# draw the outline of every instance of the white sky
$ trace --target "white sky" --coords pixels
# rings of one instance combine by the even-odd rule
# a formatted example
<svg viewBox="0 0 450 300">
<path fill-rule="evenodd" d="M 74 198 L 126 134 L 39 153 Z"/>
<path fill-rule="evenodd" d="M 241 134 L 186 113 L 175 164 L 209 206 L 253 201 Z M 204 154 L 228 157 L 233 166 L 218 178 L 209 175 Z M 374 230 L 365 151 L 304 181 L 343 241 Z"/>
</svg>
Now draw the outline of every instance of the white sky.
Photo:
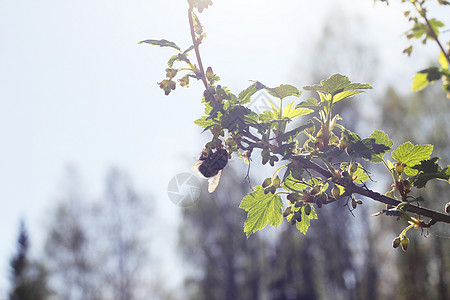
<svg viewBox="0 0 450 300">
<path fill-rule="evenodd" d="M 178 88 L 169 98 L 155 84 L 164 78 L 165 63 L 172 53 L 170 49 L 136 44 L 140 40 L 165 38 L 176 42 L 183 48 L 190 46 L 185 0 L 38 0 L 0 0 L 0 199 L 2 206 L 0 213 L 0 279 L 0 295 L 7 290 L 8 261 L 13 252 L 20 218 L 25 218 L 34 244 L 42 243 L 45 216 L 62 190 L 60 185 L 67 163 L 77 168 L 90 194 L 95 197 L 100 195 L 108 168 L 113 165 L 125 170 L 131 176 L 138 190 L 155 196 L 163 212 L 178 210 L 167 198 L 166 185 L 175 174 L 189 170 L 207 137 L 192 122 L 204 111 L 199 101 L 202 92 L 200 83 L 192 82 L 189 89 Z M 400 90 L 407 90 L 414 71 L 427 66 L 419 65 L 400 53 L 407 43 L 400 36 L 408 27 L 397 5 L 374 5 L 371 0 L 333 0 L 321 1 L 215 0 L 213 6 L 199 16 L 208 35 L 202 50 L 205 66 L 212 65 L 227 86 L 237 93 L 249 84 L 248 80 L 259 80 L 270 86 L 292 82 L 292 64 L 302 60 L 302 53 L 313 41 L 304 42 L 319 33 L 328 10 L 340 6 L 348 17 L 357 14 L 373 27 L 362 37 L 379 50 L 387 79 L 398 80 Z M 164 225 L 169 230 L 176 229 L 176 223 L 169 217 Z M 438 50 L 430 47 L 427 51 L 437 56 Z M 375 86 L 382 83 L 370 82 Z"/>
</svg>

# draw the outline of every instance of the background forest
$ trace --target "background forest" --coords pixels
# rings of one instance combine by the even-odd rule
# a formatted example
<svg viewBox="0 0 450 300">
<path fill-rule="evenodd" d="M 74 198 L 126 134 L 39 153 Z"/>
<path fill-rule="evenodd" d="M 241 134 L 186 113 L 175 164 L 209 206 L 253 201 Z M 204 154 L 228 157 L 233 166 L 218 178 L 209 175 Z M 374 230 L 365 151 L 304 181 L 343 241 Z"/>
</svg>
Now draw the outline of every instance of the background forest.
<svg viewBox="0 0 450 300">
<path fill-rule="evenodd" d="M 416 230 L 408 234 L 412 244 L 407 252 L 395 251 L 391 246 L 393 239 L 403 227 L 393 218 L 370 216 L 385 207 L 367 200 L 353 214 L 340 202 L 317 209 L 319 219 L 313 221 L 306 236 L 285 222 L 276 230 L 266 228 L 247 239 L 242 228 L 246 215 L 239 207 L 239 202 L 249 191 L 249 184 L 244 177 L 248 166 L 233 160 L 224 171 L 219 188 L 211 196 L 204 191 L 199 202 L 188 208 L 179 208 L 169 201 L 166 194 L 167 183 L 147 178 L 153 185 L 142 184 L 141 173 L 127 170 L 126 163 L 117 162 L 112 155 L 109 163 L 104 165 L 105 175 L 92 193 L 92 176 L 84 173 L 75 160 L 69 167 L 60 165 L 60 180 L 52 183 L 57 193 L 39 213 L 39 223 L 25 215 L 15 219 L 14 241 L 9 242 L 9 257 L 4 257 L 7 282 L 0 295 L 0 299 L 128 299 L 381 299 L 450 299 L 450 229 L 441 223 L 425 231 Z M 435 154 L 448 164 L 450 160 L 450 103 L 438 84 L 418 93 L 411 93 L 402 83 L 410 83 L 413 72 L 421 67 L 436 57 L 437 51 L 426 47 L 409 60 L 403 60 L 409 65 L 390 65 L 371 40 L 360 37 L 374 30 L 360 15 L 343 6 L 330 4 L 313 35 L 289 52 L 302 53 L 280 63 L 285 79 L 296 86 L 317 82 L 335 72 L 344 73 L 356 81 L 372 83 L 376 88 L 343 107 L 338 105 L 339 113 L 347 121 L 346 128 L 370 131 L 372 127 L 386 131 L 394 141 L 435 144 Z M 152 147 L 182 148 L 175 159 L 160 151 L 153 155 L 169 164 L 182 163 L 189 167 L 195 164 L 197 138 L 190 143 L 175 139 L 180 128 L 156 133 L 147 128 Z M 431 209 L 443 210 L 433 204 L 433 199 L 449 198 L 447 183 L 429 182 L 423 196 Z M 162 75 L 152 70 L 164 70 L 155 63 L 159 58 L 149 64 L 151 79 L 145 79 L 145 90 L 157 90 L 157 96 L 142 101 L 151 101 L 156 108 L 159 102 L 168 101 L 160 94 L 155 81 Z M 180 124 L 192 124 L 195 114 L 178 118 L 176 111 L 185 105 L 172 102 L 173 117 Z M 208 59 L 226 64 L 228 58 L 206 51 Z M 261 181 L 257 166 L 251 166 L 250 181 Z M 220 76 L 239 72 L 239 63 L 230 69 L 218 70 Z M 388 183 L 381 180 L 369 183 L 380 190 L 387 189 Z M 265 59 L 270 60 L 279 55 L 276 47 L 268 50 Z M 183 97 L 189 95 L 197 102 L 196 89 L 182 90 Z M 169 167 L 161 172 L 174 176 L 180 169 Z M 165 23 L 165 32 L 175 32 L 174 25 Z M 260 75 L 242 71 L 247 80 Z M 381 178 L 379 170 L 373 169 L 374 178 Z M 204 25 L 208 28 L 215 21 L 207 19 Z M 404 46 L 405 40 L 398 39 L 399 47 Z M 392 78 L 392 74 L 402 74 L 400 78 Z M 146 111 L 148 115 L 154 114 L 153 108 Z M 153 177 L 158 177 L 158 170 L 153 170 Z M 339 26 L 335 26 L 335 19 L 340 19 Z"/>
</svg>

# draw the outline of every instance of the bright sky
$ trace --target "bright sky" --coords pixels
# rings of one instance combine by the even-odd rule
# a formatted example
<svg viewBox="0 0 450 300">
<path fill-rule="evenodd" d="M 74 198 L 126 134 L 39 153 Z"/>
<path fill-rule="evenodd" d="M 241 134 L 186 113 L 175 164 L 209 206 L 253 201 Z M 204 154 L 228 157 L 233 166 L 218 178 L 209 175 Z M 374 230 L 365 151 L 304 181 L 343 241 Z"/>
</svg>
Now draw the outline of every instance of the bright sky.
<svg viewBox="0 0 450 300">
<path fill-rule="evenodd" d="M 193 82 L 188 90 L 179 88 L 169 97 L 165 97 L 155 83 L 164 77 L 165 63 L 172 53 L 169 49 L 136 44 L 139 40 L 164 38 L 176 42 L 185 49 L 190 45 L 186 14 L 186 0 L 157 1 L 153 0 L 39 0 L 1 0 L 0 6 L 0 200 L 3 206 L 0 212 L 0 275 L 0 295 L 7 291 L 8 263 L 13 252 L 20 218 L 25 218 L 34 244 L 42 243 L 45 216 L 61 192 L 60 184 L 68 163 L 78 169 L 89 195 L 100 196 L 107 170 L 114 165 L 124 170 L 131 176 L 138 190 L 155 196 L 162 212 L 178 210 L 166 197 L 167 184 L 175 174 L 189 170 L 208 136 L 200 134 L 201 130 L 192 123 L 203 111 L 200 103 L 201 85 Z M 342 9 L 347 17 L 357 14 L 372 28 L 361 37 L 379 49 L 387 69 L 393 67 L 392 63 L 407 62 L 408 58 L 400 54 L 407 42 L 399 37 L 406 28 L 402 13 L 396 6 L 374 5 L 372 0 L 282 1 L 256 0 L 217 0 L 200 17 L 208 35 L 203 48 L 203 58 L 206 66 L 211 65 L 233 92 L 238 92 L 249 84 L 248 80 L 259 80 L 270 86 L 292 82 L 292 64 L 302 60 L 302 51 L 314 42 L 305 40 L 318 34 L 329 9 Z M 407 90 L 413 69 L 386 71 L 388 78 L 394 79 L 400 74 L 406 78 L 399 81 L 401 90 Z M 176 223 L 169 217 L 163 225 L 169 230 L 176 229 Z"/>
</svg>

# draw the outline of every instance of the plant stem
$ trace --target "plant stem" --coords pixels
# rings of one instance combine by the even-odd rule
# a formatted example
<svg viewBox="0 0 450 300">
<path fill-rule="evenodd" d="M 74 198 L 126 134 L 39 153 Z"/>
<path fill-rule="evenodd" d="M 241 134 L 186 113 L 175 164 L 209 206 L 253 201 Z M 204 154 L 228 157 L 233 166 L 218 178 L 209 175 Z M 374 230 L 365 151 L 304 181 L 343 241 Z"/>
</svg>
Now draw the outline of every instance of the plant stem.
<svg viewBox="0 0 450 300">
<path fill-rule="evenodd" d="M 450 63 L 450 55 L 447 54 L 444 48 L 440 42 L 433 28 L 426 15 L 426 10 L 422 7 L 423 2 L 418 1 L 414 1 L 413 4 L 420 15 L 425 21 L 429 30 L 431 36 L 435 41 L 444 55 L 448 63 L 449 65 Z"/>
<path fill-rule="evenodd" d="M 188 16 L 190 27 L 191 36 L 193 43 L 194 48 L 201 75 L 201 78 L 205 87 L 205 89 L 208 89 L 209 85 L 209 83 L 207 82 L 205 74 L 203 65 L 200 54 L 199 47 L 199 43 L 195 36 L 195 32 L 193 20 L 193 8 L 190 6 L 188 10 Z"/>
</svg>

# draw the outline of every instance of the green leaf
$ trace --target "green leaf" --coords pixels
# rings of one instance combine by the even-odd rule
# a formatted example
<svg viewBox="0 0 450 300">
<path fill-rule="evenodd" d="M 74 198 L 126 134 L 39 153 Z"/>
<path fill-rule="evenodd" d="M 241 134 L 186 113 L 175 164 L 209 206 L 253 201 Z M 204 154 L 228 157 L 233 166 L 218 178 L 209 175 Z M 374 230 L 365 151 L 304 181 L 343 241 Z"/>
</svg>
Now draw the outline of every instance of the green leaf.
<svg viewBox="0 0 450 300">
<path fill-rule="evenodd" d="M 359 164 L 357 169 L 353 174 L 354 177 L 356 177 L 355 182 L 359 184 L 363 184 L 365 182 L 369 179 L 369 175 L 363 170 Z"/>
<path fill-rule="evenodd" d="M 256 113 L 253 112 L 249 109 L 241 105 L 237 105 L 232 108 L 227 110 L 221 119 L 221 123 L 223 127 L 228 129 L 234 132 L 241 132 L 250 124 L 254 124 L 257 117 Z"/>
<path fill-rule="evenodd" d="M 392 152 L 392 157 L 398 162 L 406 164 L 405 173 L 408 175 L 415 175 L 418 171 L 411 168 L 413 167 L 421 162 L 421 161 L 429 159 L 433 149 L 433 145 L 414 145 L 410 142 L 406 142 L 398 147 L 395 151 Z"/>
<path fill-rule="evenodd" d="M 317 219 L 317 215 L 315 211 L 313 206 L 311 204 L 307 203 L 306 205 L 309 205 L 311 209 L 311 211 L 309 215 L 306 215 L 305 211 L 305 207 L 306 206 L 302 207 L 302 218 L 301 222 L 297 222 L 296 226 L 298 230 L 304 234 L 306 234 L 306 233 L 309 228 L 310 224 L 310 220 L 315 219 Z"/>
<path fill-rule="evenodd" d="M 296 228 L 301 232 L 306 235 L 308 229 L 310 225 L 310 220 L 315 219 L 317 219 L 317 215 L 313 206 L 309 203 L 306 203 L 300 207 L 294 209 L 295 213 L 296 212 L 301 210 L 301 222 L 296 222 Z M 311 209 L 309 215 L 306 214 L 305 211 L 306 206 L 309 206 Z M 286 218 L 288 222 L 290 222 L 295 214 L 291 214 Z"/>
<path fill-rule="evenodd" d="M 412 87 L 412 91 L 415 92 L 420 91 L 427 87 L 430 83 L 427 79 L 427 74 L 418 72 L 413 78 Z"/>
<path fill-rule="evenodd" d="M 259 114 L 259 120 L 264 122 L 265 121 L 271 121 L 275 119 L 275 117 L 272 111 L 265 110 L 262 114 Z"/>
<path fill-rule="evenodd" d="M 138 42 L 138 44 L 140 44 L 144 43 L 158 46 L 163 47 L 170 47 L 175 49 L 181 52 L 181 51 L 180 47 L 175 44 L 176 43 L 163 39 L 159 40 L 155 40 L 150 39 L 146 40 Z"/>
<path fill-rule="evenodd" d="M 440 55 L 440 56 L 438 60 L 438 61 L 443 69 L 444 69 L 448 70 L 449 68 L 448 62 L 446 58 L 446 56 L 441 50 Z"/>
<path fill-rule="evenodd" d="M 186 54 L 190 51 L 194 49 L 194 46 L 192 45 L 184 51 L 183 50 L 183 54 Z"/>
<path fill-rule="evenodd" d="M 436 163 L 440 158 L 435 157 L 428 160 L 421 161 L 421 163 L 412 167 L 414 169 L 418 171 L 418 174 L 412 177 L 412 184 L 418 188 L 423 188 L 429 180 L 438 179 L 446 181 L 450 183 L 450 166 L 448 166 L 443 169 Z"/>
<path fill-rule="evenodd" d="M 300 192 L 308 186 L 308 185 L 299 180 L 294 178 L 292 172 L 296 172 L 292 170 L 291 170 L 289 174 L 284 180 L 284 187 L 289 190 L 297 192 Z"/>
<path fill-rule="evenodd" d="M 335 103 L 346 98 L 348 98 L 358 94 L 364 93 L 364 91 L 356 90 L 348 90 L 350 91 L 346 91 L 336 94 L 333 98 L 333 103 Z"/>
<path fill-rule="evenodd" d="M 243 104 L 247 103 L 251 101 L 251 96 L 261 89 L 260 85 L 258 85 L 255 83 L 253 84 L 244 90 L 239 93 L 238 97 L 240 101 L 241 104 Z"/>
<path fill-rule="evenodd" d="M 361 157 L 367 160 L 372 161 L 378 161 L 378 158 L 374 157 L 384 153 L 391 148 L 383 144 L 378 144 L 374 138 L 368 138 L 362 139 L 356 134 L 347 130 L 343 131 L 343 135 L 348 142 L 346 150 L 349 155 L 353 157 Z"/>
<path fill-rule="evenodd" d="M 386 152 L 393 147 L 393 142 L 384 131 L 376 130 L 375 128 L 374 132 L 368 137 L 375 139 L 375 143 L 378 144 L 384 145 L 389 148 L 387 150 L 383 152 L 378 154 L 374 154 L 371 161 L 375 163 L 380 163 L 383 161 L 383 157 Z"/>
<path fill-rule="evenodd" d="M 209 116 L 202 116 L 202 117 L 194 121 L 194 125 L 195 124 L 203 128 L 203 129 L 207 129 L 206 128 L 216 124 L 217 123 L 210 118 L 207 117 Z"/>
<path fill-rule="evenodd" d="M 264 195 L 264 188 L 261 186 L 256 186 L 253 192 L 252 192 L 243 198 L 239 207 L 248 212 L 244 227 L 244 231 L 248 238 L 253 233 L 266 227 L 267 223 L 275 227 L 276 227 L 282 222 L 282 211 L 283 203 L 280 196 L 276 194 L 274 195 L 270 193 Z"/>
<path fill-rule="evenodd" d="M 197 8 L 200 13 L 209 6 L 213 4 L 211 0 L 188 0 L 188 2 L 191 8 L 192 7 Z"/>
<path fill-rule="evenodd" d="M 318 107 L 318 103 L 316 98 L 310 98 L 306 100 L 301 102 L 300 104 L 296 105 L 296 108 L 305 107 Z"/>
<path fill-rule="evenodd" d="M 167 64 L 168 64 L 169 67 L 172 68 L 175 61 L 183 61 L 187 63 L 188 65 L 190 64 L 190 60 L 187 58 L 187 54 L 181 53 L 171 56 Z"/>
<path fill-rule="evenodd" d="M 434 19 L 429 20 L 429 22 L 434 31 L 437 37 L 439 34 L 439 30 L 438 28 L 444 27 L 444 23 L 441 23 L 443 22 L 436 20 L 438 19 L 432 18 Z M 430 38 L 432 38 L 431 35 Z"/>
<path fill-rule="evenodd" d="M 274 88 L 266 88 L 269 94 L 277 98 L 281 99 L 285 98 L 289 96 L 294 96 L 298 97 L 301 95 L 301 91 L 299 90 L 295 87 L 291 85 L 285 84 L 283 84 L 279 86 Z"/>
<path fill-rule="evenodd" d="M 333 95 L 333 96 L 346 91 L 365 89 L 371 89 L 372 87 L 368 84 L 355 83 L 351 83 L 347 76 L 339 74 L 333 74 L 327 79 L 321 81 L 320 85 L 307 86 L 303 87 L 304 90 L 308 90 L 327 93 Z M 356 94 L 348 93 L 338 97 L 338 101 L 344 99 L 345 97 L 349 97 Z"/>
<path fill-rule="evenodd" d="M 313 112 L 313 110 L 306 108 L 293 108 L 293 102 L 292 102 L 288 104 L 284 110 L 283 115 L 283 117 L 287 118 L 292 119 L 299 116 L 308 114 L 312 112 Z"/>
</svg>

